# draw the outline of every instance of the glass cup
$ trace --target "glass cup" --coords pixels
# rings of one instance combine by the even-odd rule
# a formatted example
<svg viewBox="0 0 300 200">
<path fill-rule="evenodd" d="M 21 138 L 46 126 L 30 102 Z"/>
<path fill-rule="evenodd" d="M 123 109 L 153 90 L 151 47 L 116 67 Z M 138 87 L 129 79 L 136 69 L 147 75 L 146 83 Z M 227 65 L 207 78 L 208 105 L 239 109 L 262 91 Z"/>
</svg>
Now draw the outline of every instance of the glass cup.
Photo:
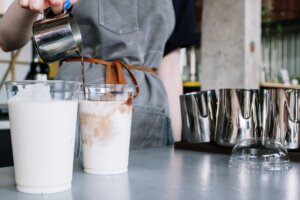
<svg viewBox="0 0 300 200">
<path fill-rule="evenodd" d="M 291 168 L 291 164 L 289 158 L 288 151 L 285 146 L 278 142 L 272 139 L 268 138 L 250 138 L 243 140 L 239 141 L 232 150 L 231 156 L 229 162 L 229 167 L 236 169 L 246 169 L 251 171 L 264 172 L 276 172 L 287 171 Z"/>
<path fill-rule="evenodd" d="M 71 188 L 73 166 L 76 124 L 78 108 L 78 101 L 76 96 L 80 90 L 81 84 L 76 82 L 64 81 L 47 81 L 43 82 L 37 81 L 12 81 L 5 83 L 8 99 L 8 106 L 13 154 L 16 185 L 17 190 L 22 192 L 35 194 L 54 193 L 64 191 Z"/>
<path fill-rule="evenodd" d="M 131 130 L 132 109 L 133 97 L 132 89 L 123 85 L 97 84 L 87 84 L 85 87 L 85 98 L 79 102 L 80 125 L 83 161 L 84 172 L 92 174 L 117 174 L 127 172 L 128 167 L 129 149 Z"/>
</svg>

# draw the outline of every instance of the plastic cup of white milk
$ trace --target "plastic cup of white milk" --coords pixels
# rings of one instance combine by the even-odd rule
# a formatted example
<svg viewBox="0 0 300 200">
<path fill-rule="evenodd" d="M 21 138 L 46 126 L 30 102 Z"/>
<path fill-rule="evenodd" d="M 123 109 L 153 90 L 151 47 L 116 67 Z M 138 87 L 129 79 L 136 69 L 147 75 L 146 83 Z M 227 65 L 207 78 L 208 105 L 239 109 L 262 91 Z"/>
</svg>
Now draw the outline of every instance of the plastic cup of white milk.
<svg viewBox="0 0 300 200">
<path fill-rule="evenodd" d="M 90 174 L 98 174 L 102 175 L 111 174 L 118 174 L 127 172 L 128 167 L 129 149 L 131 129 L 131 125 L 133 101 L 132 88 L 127 88 L 122 85 L 113 85 L 105 84 L 101 85 L 93 84 L 87 84 L 85 87 L 85 98 L 79 101 L 80 127 L 81 133 L 82 154 L 84 171 Z"/>
<path fill-rule="evenodd" d="M 15 82 L 5 82 L 8 99 L 8 107 L 10 124 L 16 186 L 17 190 L 22 192 L 34 194 L 43 194 L 61 192 L 71 188 L 73 166 L 76 124 L 78 108 L 78 100 L 77 96 L 81 84 L 77 82 L 65 81 L 47 81 L 43 82 L 33 81 L 17 81 Z"/>
</svg>

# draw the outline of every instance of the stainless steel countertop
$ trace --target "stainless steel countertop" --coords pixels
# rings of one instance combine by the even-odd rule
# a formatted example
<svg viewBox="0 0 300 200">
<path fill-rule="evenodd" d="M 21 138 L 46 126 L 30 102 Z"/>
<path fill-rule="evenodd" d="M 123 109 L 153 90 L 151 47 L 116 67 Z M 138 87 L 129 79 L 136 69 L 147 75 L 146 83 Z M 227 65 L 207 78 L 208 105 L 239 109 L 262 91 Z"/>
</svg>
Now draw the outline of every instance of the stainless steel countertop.
<svg viewBox="0 0 300 200">
<path fill-rule="evenodd" d="M 250 173 L 247 171 L 237 171 L 229 168 L 227 164 L 230 155 L 222 155 L 180 150 L 174 150 L 173 147 L 164 148 L 135 150 L 130 152 L 129 172 L 121 175 L 101 176 L 84 174 L 78 161 L 74 165 L 74 172 L 72 185 L 72 189 L 65 192 L 48 195 L 32 195 L 21 193 L 16 191 L 14 183 L 14 175 L 12 167 L 0 168 L 0 200 L 7 200 L 95 200 L 104 199 L 111 200 L 118 199 L 155 200 L 159 199 L 168 200 L 193 200 L 197 199 L 210 200 L 220 199 L 241 200 L 267 199 L 278 200 L 286 199 L 289 200 L 300 199 L 300 163 L 292 163 L 292 170 L 282 173 Z"/>
</svg>

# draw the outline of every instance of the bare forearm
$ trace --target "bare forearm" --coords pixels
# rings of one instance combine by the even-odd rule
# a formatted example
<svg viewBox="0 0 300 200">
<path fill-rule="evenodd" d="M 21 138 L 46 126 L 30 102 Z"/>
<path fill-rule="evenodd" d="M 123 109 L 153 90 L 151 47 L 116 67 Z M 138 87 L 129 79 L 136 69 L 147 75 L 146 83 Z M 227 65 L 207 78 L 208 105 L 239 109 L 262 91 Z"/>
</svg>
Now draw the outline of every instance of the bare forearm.
<svg viewBox="0 0 300 200">
<path fill-rule="evenodd" d="M 32 28 L 33 22 L 37 19 L 38 15 L 37 13 L 32 12 L 25 9 L 21 8 L 17 1 L 14 1 L 10 7 L 8 9 L 4 15 L 0 20 L 0 47 L 5 51 L 10 51 L 21 48 L 23 46 L 29 41 L 31 36 L 32 36 Z"/>
<path fill-rule="evenodd" d="M 183 92 L 181 76 L 179 68 L 179 58 L 180 56 L 179 49 L 176 49 L 164 57 L 163 61 L 158 69 L 158 75 L 162 81 L 166 89 L 168 100 L 170 112 L 171 122 L 173 132 L 174 140 L 176 141 L 180 141 L 181 137 L 181 121 L 180 104 L 179 97 Z"/>
</svg>

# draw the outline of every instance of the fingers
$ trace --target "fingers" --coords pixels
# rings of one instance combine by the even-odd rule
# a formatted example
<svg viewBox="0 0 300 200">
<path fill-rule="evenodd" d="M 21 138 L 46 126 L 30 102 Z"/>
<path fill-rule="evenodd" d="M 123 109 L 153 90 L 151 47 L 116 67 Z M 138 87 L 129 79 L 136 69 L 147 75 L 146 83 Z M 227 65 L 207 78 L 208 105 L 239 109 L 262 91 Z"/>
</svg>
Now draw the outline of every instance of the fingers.
<svg viewBox="0 0 300 200">
<path fill-rule="evenodd" d="M 63 12 L 64 10 L 64 6 L 65 0 L 19 0 L 19 3 L 21 7 L 32 11 L 35 12 L 41 13 L 49 6 L 50 6 L 54 14 L 59 14 Z M 68 8 L 72 5 L 76 3 L 77 3 L 78 0 L 66 0 L 66 4 Z"/>
<path fill-rule="evenodd" d="M 29 10 L 34 11 L 32 12 L 42 13 L 45 8 L 49 5 L 47 0 L 19 0 L 19 3 L 21 7 Z"/>
<path fill-rule="evenodd" d="M 18 1 L 20 6 L 23 8 L 29 8 L 29 0 L 20 0 Z"/>
<path fill-rule="evenodd" d="M 58 14 L 62 13 L 64 9 L 63 8 L 64 0 L 49 0 L 49 3 L 54 14 Z"/>
<path fill-rule="evenodd" d="M 63 12 L 65 10 L 63 9 L 68 9 L 74 4 L 78 1 L 76 0 L 49 0 L 49 3 L 51 7 L 54 14 L 59 14 Z"/>
</svg>

